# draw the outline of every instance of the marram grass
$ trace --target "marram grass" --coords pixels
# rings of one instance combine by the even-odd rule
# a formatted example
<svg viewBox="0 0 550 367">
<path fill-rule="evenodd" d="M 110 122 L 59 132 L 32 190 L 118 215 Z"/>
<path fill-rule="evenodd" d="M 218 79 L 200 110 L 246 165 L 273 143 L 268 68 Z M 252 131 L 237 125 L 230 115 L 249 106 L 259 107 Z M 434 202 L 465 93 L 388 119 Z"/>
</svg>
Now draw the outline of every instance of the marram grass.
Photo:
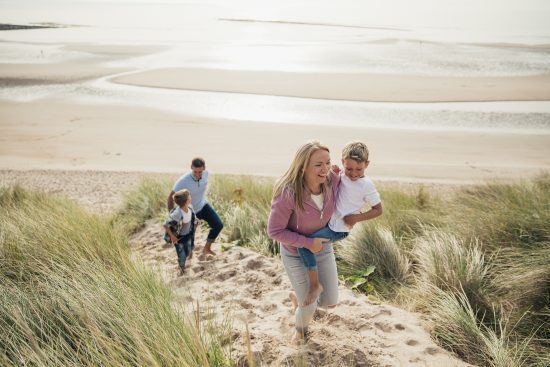
<svg viewBox="0 0 550 367">
<path fill-rule="evenodd" d="M 85 212 L 72 202 L 38 192 L 31 192 L 15 187 L 0 189 L 0 361 L 2 365 L 61 366 L 208 366 L 229 364 L 222 350 L 222 342 L 216 342 L 217 334 L 207 335 L 171 306 L 172 293 L 157 276 L 131 261 L 126 234 L 103 218 Z"/>
</svg>

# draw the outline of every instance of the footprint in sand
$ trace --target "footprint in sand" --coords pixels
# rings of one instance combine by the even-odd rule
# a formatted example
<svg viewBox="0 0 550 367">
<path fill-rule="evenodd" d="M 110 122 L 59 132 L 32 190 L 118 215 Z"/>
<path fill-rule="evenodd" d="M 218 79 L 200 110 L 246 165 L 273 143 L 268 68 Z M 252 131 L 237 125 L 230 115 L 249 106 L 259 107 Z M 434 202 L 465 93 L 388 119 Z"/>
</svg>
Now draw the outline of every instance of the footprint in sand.
<svg viewBox="0 0 550 367">
<path fill-rule="evenodd" d="M 277 307 L 277 305 L 273 303 L 268 303 L 270 304 L 265 304 L 261 306 L 262 311 L 267 312 L 275 310 Z"/>
<path fill-rule="evenodd" d="M 246 300 L 241 300 L 240 302 L 239 300 L 239 305 L 244 309 L 253 309 L 254 307 L 255 306 Z"/>
<path fill-rule="evenodd" d="M 388 325 L 385 323 L 375 322 L 375 327 L 382 331 L 387 333 L 391 332 L 392 328 Z"/>
<path fill-rule="evenodd" d="M 235 276 L 237 273 L 237 271 L 235 270 L 231 270 L 221 273 L 219 273 L 216 277 L 216 279 L 223 281 L 224 281 Z"/>
<path fill-rule="evenodd" d="M 398 330 L 405 330 L 405 326 L 404 326 L 401 324 L 395 324 L 394 327 Z"/>
<path fill-rule="evenodd" d="M 254 270 L 260 269 L 263 265 L 264 264 L 262 260 L 260 259 L 252 259 L 247 262 L 246 267 L 247 269 Z"/>
<path fill-rule="evenodd" d="M 201 272 L 205 270 L 205 267 L 202 265 L 197 265 L 193 267 L 192 268 L 192 269 L 194 273 L 198 273 Z"/>
<path fill-rule="evenodd" d="M 410 346 L 415 346 L 419 344 L 419 342 L 415 340 L 411 339 L 406 342 L 406 344 Z"/>
<path fill-rule="evenodd" d="M 432 347 L 427 347 L 424 351 L 424 353 L 431 355 L 434 355 L 438 353 L 440 351 L 436 348 Z"/>
</svg>

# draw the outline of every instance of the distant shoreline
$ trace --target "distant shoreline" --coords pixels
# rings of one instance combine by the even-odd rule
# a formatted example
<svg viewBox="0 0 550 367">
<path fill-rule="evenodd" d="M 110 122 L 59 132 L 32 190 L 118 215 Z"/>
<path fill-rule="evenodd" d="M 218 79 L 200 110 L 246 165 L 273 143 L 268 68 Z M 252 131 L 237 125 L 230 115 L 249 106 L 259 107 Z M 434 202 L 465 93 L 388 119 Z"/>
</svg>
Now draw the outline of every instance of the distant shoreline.
<svg viewBox="0 0 550 367">
<path fill-rule="evenodd" d="M 51 24 L 52 25 L 47 24 L 41 25 L 27 25 L 7 24 L 1 24 L 0 22 L 0 31 L 16 30 L 33 29 L 54 28 L 58 28 L 62 27 L 61 25 L 57 25 Z"/>
</svg>

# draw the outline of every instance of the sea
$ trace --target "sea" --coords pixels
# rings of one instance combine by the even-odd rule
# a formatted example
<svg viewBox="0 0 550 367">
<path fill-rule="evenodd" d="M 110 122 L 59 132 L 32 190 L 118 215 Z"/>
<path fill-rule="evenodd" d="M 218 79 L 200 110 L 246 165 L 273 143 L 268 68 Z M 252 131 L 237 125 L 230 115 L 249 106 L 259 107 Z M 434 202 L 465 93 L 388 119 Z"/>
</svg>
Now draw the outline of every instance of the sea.
<svg viewBox="0 0 550 367">
<path fill-rule="evenodd" d="M 157 47 L 157 52 L 103 62 L 103 66 L 126 69 L 135 72 L 164 68 L 207 68 L 227 70 L 335 73 L 356 73 L 456 77 L 502 77 L 550 74 L 550 0 L 540 0 L 231 0 L 0 0 L 0 24 L 61 26 L 49 28 L 0 31 L 0 64 L 46 64 L 98 58 L 96 54 L 77 49 L 82 45 L 123 45 Z M 464 130 L 530 134 L 550 134 L 550 101 L 443 102 L 417 103 L 369 102 L 291 97 L 268 95 L 154 88 L 116 84 L 110 80 L 120 74 L 77 83 L 59 84 L 19 84 L 7 82 L 0 84 L 0 100 L 25 102 L 51 98 L 60 98 L 77 103 L 137 105 L 181 114 L 189 118 L 202 118 L 261 123 L 306 124 L 393 129 Z"/>
</svg>

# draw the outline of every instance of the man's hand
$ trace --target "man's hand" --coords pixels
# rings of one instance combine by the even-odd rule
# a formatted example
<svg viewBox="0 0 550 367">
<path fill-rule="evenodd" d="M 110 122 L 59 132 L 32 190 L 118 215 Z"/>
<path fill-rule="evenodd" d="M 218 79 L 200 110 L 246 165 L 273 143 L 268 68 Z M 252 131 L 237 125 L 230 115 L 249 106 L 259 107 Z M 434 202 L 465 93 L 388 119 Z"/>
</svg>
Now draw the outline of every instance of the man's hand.
<svg viewBox="0 0 550 367">
<path fill-rule="evenodd" d="M 311 248 L 310 249 L 311 252 L 316 253 L 320 252 L 323 248 L 323 245 L 329 242 L 329 240 L 325 238 L 314 238 L 314 242 Z"/>
</svg>

